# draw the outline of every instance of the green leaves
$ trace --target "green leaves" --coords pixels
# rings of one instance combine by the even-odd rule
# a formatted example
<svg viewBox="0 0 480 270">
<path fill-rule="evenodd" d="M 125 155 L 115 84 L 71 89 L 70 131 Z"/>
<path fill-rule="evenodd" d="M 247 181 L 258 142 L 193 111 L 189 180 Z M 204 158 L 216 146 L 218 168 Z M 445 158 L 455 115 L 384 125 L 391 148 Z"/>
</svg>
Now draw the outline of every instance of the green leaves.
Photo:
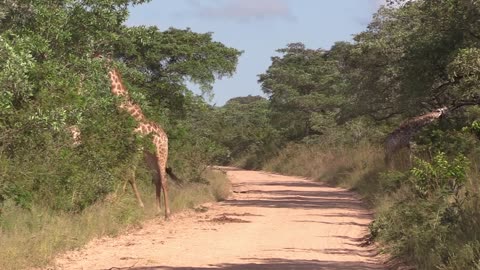
<svg viewBox="0 0 480 270">
<path fill-rule="evenodd" d="M 467 173 L 470 164 L 466 156 L 460 155 L 450 162 L 448 160 L 444 153 L 438 153 L 433 159 L 431 163 L 417 158 L 415 161 L 415 165 L 411 170 L 412 177 L 411 180 L 416 191 L 419 195 L 428 197 L 432 195 L 436 192 L 444 193 L 448 195 L 456 195 L 464 185 L 467 179 Z"/>
<path fill-rule="evenodd" d="M 15 173 L 0 175 L 0 198 L 13 197 L 11 190 L 20 197 L 17 203 L 23 204 L 24 195 L 30 192 L 34 203 L 40 203 L 57 210 L 78 211 L 111 192 L 125 169 L 129 169 L 138 162 L 135 155 L 140 144 L 148 147 L 151 143 L 136 138 L 132 131 L 135 123 L 126 113 L 118 110 L 110 89 L 105 62 L 94 58 L 98 53 L 111 58 L 114 65 L 121 71 L 130 95 L 141 107 L 150 120 L 158 121 L 172 136 L 173 163 L 184 165 L 183 175 L 197 177 L 202 168 L 222 149 L 196 125 L 197 118 L 210 117 L 205 111 L 206 103 L 187 88 L 186 81 L 198 83 L 207 93 L 217 77 L 230 76 L 234 73 L 240 52 L 212 40 L 211 33 L 201 34 L 186 30 L 171 29 L 162 31 L 155 27 L 125 27 L 129 6 L 146 2 L 141 0 L 64 0 L 54 1 L 8 0 L 0 2 L 0 120 L 0 163 Z M 73 148 L 69 127 L 75 125 L 81 130 L 81 144 Z"/>
<path fill-rule="evenodd" d="M 476 86 L 478 63 L 478 50 L 480 46 L 478 18 L 480 11 L 477 1 L 461 0 L 435 1 L 428 0 L 419 1 L 403 1 L 387 8 L 380 9 L 366 31 L 355 36 L 355 41 L 351 46 L 350 50 L 344 51 L 342 70 L 350 83 L 346 93 L 353 98 L 353 106 L 344 111 L 344 117 L 349 118 L 361 115 L 369 115 L 376 119 L 387 119 L 399 115 L 406 117 L 420 114 L 425 111 L 444 106 L 451 107 L 461 102 L 478 103 L 478 90 Z"/>
<path fill-rule="evenodd" d="M 162 32 L 156 27 L 139 27 L 123 28 L 121 37 L 116 44 L 116 53 L 118 58 L 124 59 L 126 65 L 141 71 L 143 78 L 136 78 L 141 86 L 148 89 L 147 95 L 149 99 L 159 102 L 173 110 L 185 107 L 184 95 L 189 92 L 186 85 L 187 81 L 198 84 L 204 93 L 211 94 L 212 85 L 217 78 L 233 75 L 236 69 L 237 62 L 241 52 L 235 49 L 227 47 L 221 43 L 213 41 L 211 33 L 200 34 L 193 32 L 189 29 L 181 30 L 172 28 Z"/>
<path fill-rule="evenodd" d="M 0 57 L 5 60 L 0 63 L 0 84 L 2 88 L 0 92 L 0 115 L 13 112 L 15 106 L 20 107 L 33 96 L 33 86 L 29 79 L 28 75 L 34 67 L 35 65 L 33 58 L 29 49 L 29 45 L 30 40 L 27 38 L 16 37 L 14 40 L 5 38 L 4 35 L 0 35 Z"/>
<path fill-rule="evenodd" d="M 472 95 L 476 95 L 480 94 L 480 89 L 471 87 L 480 83 L 480 48 L 465 48 L 458 51 L 453 60 L 448 67 L 448 73 L 451 80 L 455 80 L 457 78 L 462 78 L 467 91 L 470 90 L 468 93 L 464 93 L 465 96 Z M 467 86 L 470 85 L 470 87 Z"/>
<path fill-rule="evenodd" d="M 341 93 L 344 83 L 338 69 L 335 52 L 329 52 L 322 50 L 306 49 L 302 43 L 295 43 L 277 51 L 283 56 L 272 58 L 272 64 L 265 74 L 261 74 L 259 80 L 265 93 L 269 95 L 272 109 L 273 125 L 284 130 L 286 137 L 290 139 L 300 139 L 311 134 L 319 132 L 322 128 L 314 130 L 313 119 L 317 114 L 329 115 L 333 119 L 341 106 L 345 103 L 345 98 Z"/>
</svg>

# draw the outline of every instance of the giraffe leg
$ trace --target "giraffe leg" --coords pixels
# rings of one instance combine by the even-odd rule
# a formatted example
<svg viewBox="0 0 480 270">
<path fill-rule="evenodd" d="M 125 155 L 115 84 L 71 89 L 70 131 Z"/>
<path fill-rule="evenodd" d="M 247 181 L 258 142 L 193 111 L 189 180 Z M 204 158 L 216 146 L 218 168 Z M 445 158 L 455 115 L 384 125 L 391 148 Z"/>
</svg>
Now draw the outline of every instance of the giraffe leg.
<svg viewBox="0 0 480 270">
<path fill-rule="evenodd" d="M 129 171 L 129 177 L 127 177 L 127 179 L 131 186 L 135 196 L 138 203 L 141 208 L 144 208 L 144 204 L 139 193 L 136 182 L 136 171 L 139 160 L 141 158 L 143 151 L 143 149 L 138 149 L 138 151 L 134 154 L 133 158 L 132 163 L 133 164 Z M 126 186 L 126 182 L 124 185 L 124 191 L 125 193 Z"/>
<path fill-rule="evenodd" d="M 129 181 L 129 180 L 130 179 L 126 178 L 123 184 L 122 191 L 122 195 L 120 196 L 123 196 L 126 192 L 127 185 Z"/>
<path fill-rule="evenodd" d="M 160 174 L 157 178 L 156 176 L 154 180 L 156 195 L 156 205 L 157 213 L 160 214 L 161 212 L 161 185 Z"/>
<path fill-rule="evenodd" d="M 413 164 L 414 157 L 414 153 L 412 152 L 413 148 L 412 146 L 413 146 L 411 142 L 408 145 L 407 149 L 408 153 L 408 168 L 411 168 Z"/>
<path fill-rule="evenodd" d="M 385 165 L 388 170 L 391 170 L 392 168 L 391 162 L 391 158 L 389 154 L 390 153 L 385 153 L 384 162 Z"/>
<path fill-rule="evenodd" d="M 148 151 L 144 151 L 144 160 L 147 166 L 147 167 L 151 174 L 152 180 L 152 182 L 155 186 L 156 197 L 155 202 L 157 213 L 161 213 L 161 190 L 160 177 L 160 173 L 158 167 L 158 160 L 156 155 Z"/>
<path fill-rule="evenodd" d="M 385 151 L 385 155 L 384 160 L 386 167 L 387 170 L 394 170 L 395 168 L 395 161 L 396 153 L 392 150 L 388 149 L 390 150 Z"/>
<path fill-rule="evenodd" d="M 134 192 L 134 194 L 138 203 L 141 208 L 144 208 L 144 204 L 142 200 L 136 184 L 135 171 L 135 169 L 133 169 L 129 172 L 130 176 L 129 177 L 128 175 L 123 184 L 122 193 L 122 197 L 126 192 L 127 185 L 129 182 Z"/>
<path fill-rule="evenodd" d="M 127 187 L 127 185 L 130 181 L 130 178 L 129 180 L 128 174 L 130 174 L 130 173 L 129 171 L 126 178 L 125 176 L 124 182 L 123 180 L 122 191 L 119 197 L 123 197 L 125 195 Z"/>
<path fill-rule="evenodd" d="M 136 184 L 135 171 L 132 172 L 132 177 L 128 180 L 130 184 L 131 185 L 138 203 L 141 208 L 144 208 L 144 205 L 139 192 Z"/>
<path fill-rule="evenodd" d="M 169 200 L 168 195 L 167 182 L 167 178 L 166 173 L 165 166 L 162 166 L 160 170 L 160 181 L 161 187 L 163 191 L 165 207 L 165 219 L 168 219 L 170 215 Z"/>
</svg>

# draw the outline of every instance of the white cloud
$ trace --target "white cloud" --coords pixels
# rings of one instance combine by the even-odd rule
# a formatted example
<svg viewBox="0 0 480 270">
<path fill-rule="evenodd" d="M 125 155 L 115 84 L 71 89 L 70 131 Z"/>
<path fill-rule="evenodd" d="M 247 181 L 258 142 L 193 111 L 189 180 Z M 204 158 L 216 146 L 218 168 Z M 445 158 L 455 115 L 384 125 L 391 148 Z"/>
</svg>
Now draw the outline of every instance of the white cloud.
<svg viewBox="0 0 480 270">
<path fill-rule="evenodd" d="M 205 1 L 195 0 L 191 0 L 190 3 L 193 9 L 193 13 L 198 16 L 207 18 L 218 19 L 223 19 L 241 21 L 273 19 L 294 20 L 295 18 L 286 0 L 229 0 L 220 2 L 217 0 L 215 5 L 204 5 Z"/>
</svg>

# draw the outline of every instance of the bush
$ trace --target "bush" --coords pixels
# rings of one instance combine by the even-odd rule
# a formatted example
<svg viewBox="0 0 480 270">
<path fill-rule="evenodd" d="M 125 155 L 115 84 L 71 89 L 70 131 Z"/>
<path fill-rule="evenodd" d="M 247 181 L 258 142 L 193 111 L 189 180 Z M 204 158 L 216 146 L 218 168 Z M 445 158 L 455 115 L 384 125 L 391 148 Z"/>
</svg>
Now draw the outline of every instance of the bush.
<svg viewBox="0 0 480 270">
<path fill-rule="evenodd" d="M 392 196 L 393 203 L 388 207 L 382 209 L 377 214 L 376 220 L 371 226 L 372 235 L 386 243 L 388 249 L 393 255 L 403 257 L 417 265 L 421 269 L 476 269 L 480 256 L 478 243 L 480 230 L 474 221 L 479 214 L 478 209 L 478 200 L 468 192 L 470 188 L 466 186 L 469 167 L 469 162 L 462 154 L 452 160 L 447 159 L 445 153 L 439 153 L 429 162 L 416 158 L 414 167 L 411 171 L 399 176 L 400 179 L 407 179 L 397 191 Z"/>
</svg>

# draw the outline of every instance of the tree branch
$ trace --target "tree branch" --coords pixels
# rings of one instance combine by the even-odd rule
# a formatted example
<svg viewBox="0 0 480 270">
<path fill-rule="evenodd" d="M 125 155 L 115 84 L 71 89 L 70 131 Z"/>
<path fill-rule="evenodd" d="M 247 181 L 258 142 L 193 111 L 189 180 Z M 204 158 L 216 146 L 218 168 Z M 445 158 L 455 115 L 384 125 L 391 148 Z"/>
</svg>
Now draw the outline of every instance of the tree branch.
<svg viewBox="0 0 480 270">
<path fill-rule="evenodd" d="M 449 109 L 451 110 L 449 111 L 454 111 L 463 107 L 468 106 L 480 105 L 480 97 L 476 97 L 470 100 L 462 100 L 454 103 L 453 107 Z"/>
<path fill-rule="evenodd" d="M 386 120 L 396 115 L 400 115 L 402 113 L 398 112 L 392 112 L 387 115 L 379 117 L 374 115 L 373 113 L 369 113 L 368 115 L 374 119 L 374 120 L 378 122 Z"/>
</svg>

